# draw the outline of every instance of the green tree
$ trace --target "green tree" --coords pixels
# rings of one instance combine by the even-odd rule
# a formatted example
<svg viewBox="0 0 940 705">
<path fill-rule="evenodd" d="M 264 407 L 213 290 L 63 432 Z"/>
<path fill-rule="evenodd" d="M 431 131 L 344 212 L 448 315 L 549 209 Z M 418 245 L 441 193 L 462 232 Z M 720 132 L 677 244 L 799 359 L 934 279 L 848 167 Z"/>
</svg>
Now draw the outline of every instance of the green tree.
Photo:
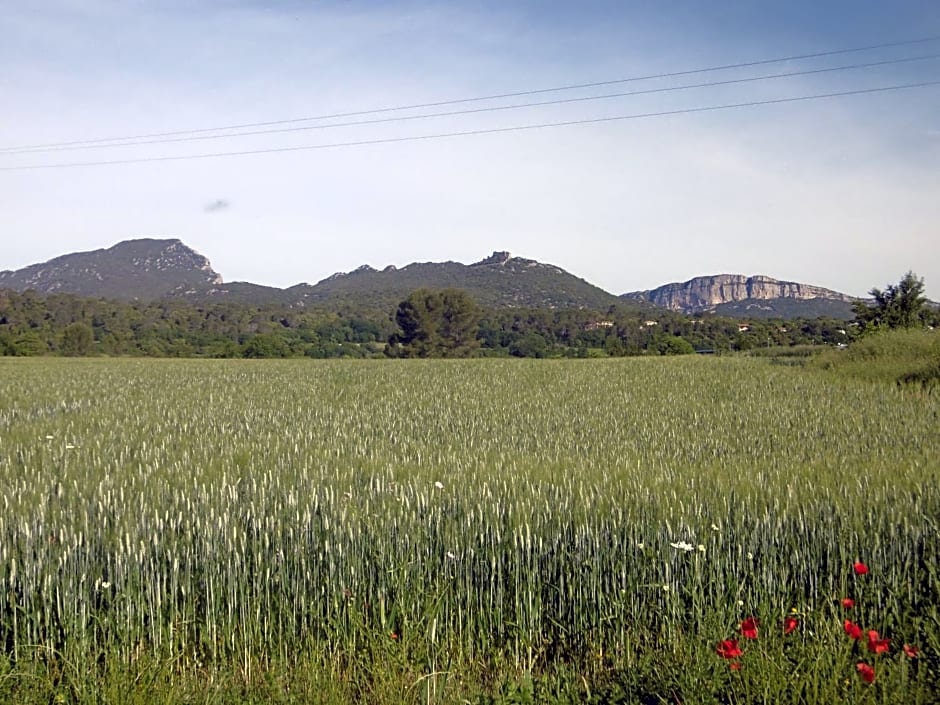
<svg viewBox="0 0 940 705">
<path fill-rule="evenodd" d="M 433 290 L 420 288 L 399 304 L 395 318 L 401 332 L 390 337 L 388 351 L 390 355 L 405 357 L 467 357 L 479 347 L 478 332 L 481 312 L 475 302 L 463 291 L 456 289 Z"/>
<path fill-rule="evenodd" d="M 0 356 L 14 356 L 19 354 L 18 349 L 12 337 L 8 333 L 0 332 Z"/>
<path fill-rule="evenodd" d="M 61 350 L 64 355 L 69 356 L 84 356 L 89 354 L 92 350 L 94 342 L 94 335 L 91 327 L 83 323 L 74 322 L 68 325 L 63 330 L 62 335 Z"/>
<path fill-rule="evenodd" d="M 660 355 L 672 355 L 691 354 L 695 352 L 691 344 L 683 338 L 676 336 L 664 336 L 658 342 L 656 348 Z"/>
<path fill-rule="evenodd" d="M 49 352 L 49 346 L 36 331 L 27 331 L 16 338 L 13 343 L 17 355 L 26 356 L 34 356 L 43 355 Z"/>
<path fill-rule="evenodd" d="M 286 342 L 280 335 L 273 333 L 264 333 L 253 336 L 246 344 L 243 349 L 242 356 L 248 358 L 283 358 L 290 356 L 290 349 Z"/>
<path fill-rule="evenodd" d="M 509 346 L 509 354 L 516 357 L 523 357 L 542 358 L 547 357 L 549 349 L 549 345 L 543 336 L 535 332 L 530 332 L 516 338 Z"/>
<path fill-rule="evenodd" d="M 853 310 L 856 316 L 856 320 L 864 330 L 883 328 L 908 328 L 923 325 L 923 317 L 926 301 L 923 279 L 917 278 L 913 271 L 908 271 L 897 285 L 888 285 L 884 291 L 877 288 L 871 289 L 869 293 L 874 299 L 873 306 L 861 301 L 854 303 Z"/>
</svg>

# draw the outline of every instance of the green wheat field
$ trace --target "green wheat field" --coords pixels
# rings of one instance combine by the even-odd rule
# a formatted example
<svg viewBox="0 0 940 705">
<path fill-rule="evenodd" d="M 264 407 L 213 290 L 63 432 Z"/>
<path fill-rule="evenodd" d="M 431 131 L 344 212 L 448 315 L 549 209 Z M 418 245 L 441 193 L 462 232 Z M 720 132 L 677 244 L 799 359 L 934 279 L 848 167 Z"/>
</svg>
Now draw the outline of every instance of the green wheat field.
<svg viewBox="0 0 940 705">
<path fill-rule="evenodd" d="M 940 396 L 751 359 L 698 357 L 677 359 L 400 361 L 0 360 L 0 703 L 936 703 L 940 664 Z M 847 633 L 846 620 L 891 641 L 886 653 L 874 653 Z M 742 655 L 726 659 L 717 645 L 733 639 Z M 746 639 L 739 625 L 756 618 L 759 638 Z M 874 682 L 860 677 L 859 663 L 873 668 Z"/>
</svg>

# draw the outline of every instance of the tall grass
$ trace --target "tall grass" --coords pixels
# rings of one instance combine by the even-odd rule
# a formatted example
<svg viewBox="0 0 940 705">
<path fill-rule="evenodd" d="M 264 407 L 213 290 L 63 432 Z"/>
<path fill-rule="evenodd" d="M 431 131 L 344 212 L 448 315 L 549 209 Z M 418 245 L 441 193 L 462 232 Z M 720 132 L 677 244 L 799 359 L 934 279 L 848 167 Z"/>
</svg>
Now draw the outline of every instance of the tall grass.
<svg viewBox="0 0 940 705">
<path fill-rule="evenodd" d="M 0 671 L 0 696 L 84 701 L 108 684 L 118 701 L 187 686 L 200 697 L 237 682 L 241 698 L 260 691 L 286 700 L 320 692 L 323 701 L 451 702 L 496 693 L 506 684 L 571 672 L 578 699 L 614 682 L 630 697 L 735 698 L 733 702 L 804 702 L 811 691 L 833 703 L 865 696 L 848 664 L 838 597 L 862 590 L 856 619 L 924 650 L 915 670 L 896 658 L 879 674 L 878 692 L 928 695 L 939 671 L 937 518 L 940 514 L 938 400 L 860 383 L 833 384 L 755 359 L 335 362 L 0 360 L 0 636 L 7 664 Z M 793 608 L 805 626 L 793 640 L 766 638 L 750 670 L 731 674 L 713 649 L 748 614 L 774 625 Z M 874 569 L 863 585 L 849 569 L 860 558 Z"/>
<path fill-rule="evenodd" d="M 877 333 L 853 342 L 848 348 L 841 350 L 829 350 L 811 362 L 813 367 L 829 371 L 843 377 L 871 381 L 895 383 L 899 385 L 929 391 L 940 388 L 940 331 L 896 329 Z"/>
</svg>

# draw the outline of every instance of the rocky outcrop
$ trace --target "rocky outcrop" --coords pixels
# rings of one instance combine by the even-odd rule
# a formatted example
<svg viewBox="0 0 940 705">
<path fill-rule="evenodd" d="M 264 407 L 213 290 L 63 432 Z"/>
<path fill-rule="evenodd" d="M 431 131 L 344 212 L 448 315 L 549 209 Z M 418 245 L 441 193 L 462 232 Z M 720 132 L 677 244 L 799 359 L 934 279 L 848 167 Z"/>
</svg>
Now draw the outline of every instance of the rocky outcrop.
<svg viewBox="0 0 940 705">
<path fill-rule="evenodd" d="M 853 297 L 817 286 L 779 280 L 763 275 L 748 276 L 729 274 L 698 277 L 685 282 L 667 284 L 652 290 L 623 294 L 621 298 L 649 302 L 666 309 L 688 313 L 694 313 L 712 310 L 721 305 L 748 300 L 754 301 L 782 299 L 810 300 L 817 299 L 846 303 L 854 301 Z"/>
<path fill-rule="evenodd" d="M 477 262 L 469 266 L 504 265 L 512 259 L 511 253 L 507 251 L 495 251 L 492 255 Z"/>
</svg>

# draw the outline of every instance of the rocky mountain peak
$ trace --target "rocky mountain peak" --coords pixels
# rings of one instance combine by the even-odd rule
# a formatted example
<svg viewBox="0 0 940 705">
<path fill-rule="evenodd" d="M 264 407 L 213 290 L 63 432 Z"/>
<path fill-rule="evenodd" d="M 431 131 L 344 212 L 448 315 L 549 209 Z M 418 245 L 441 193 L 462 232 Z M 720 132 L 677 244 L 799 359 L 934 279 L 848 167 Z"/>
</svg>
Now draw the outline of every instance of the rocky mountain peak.
<svg viewBox="0 0 940 705">
<path fill-rule="evenodd" d="M 504 265 L 512 259 L 511 253 L 507 251 L 494 251 L 492 255 L 471 265 L 472 266 L 499 265 Z"/>
<path fill-rule="evenodd" d="M 222 284 L 222 277 L 212 269 L 209 260 L 177 239 L 155 239 L 145 238 L 121 242 L 109 248 L 63 255 L 43 263 L 32 265 L 19 270 L 0 272 L 0 286 L 20 290 L 32 289 L 44 293 L 65 293 L 123 299 L 155 299 L 180 289 Z"/>
</svg>

